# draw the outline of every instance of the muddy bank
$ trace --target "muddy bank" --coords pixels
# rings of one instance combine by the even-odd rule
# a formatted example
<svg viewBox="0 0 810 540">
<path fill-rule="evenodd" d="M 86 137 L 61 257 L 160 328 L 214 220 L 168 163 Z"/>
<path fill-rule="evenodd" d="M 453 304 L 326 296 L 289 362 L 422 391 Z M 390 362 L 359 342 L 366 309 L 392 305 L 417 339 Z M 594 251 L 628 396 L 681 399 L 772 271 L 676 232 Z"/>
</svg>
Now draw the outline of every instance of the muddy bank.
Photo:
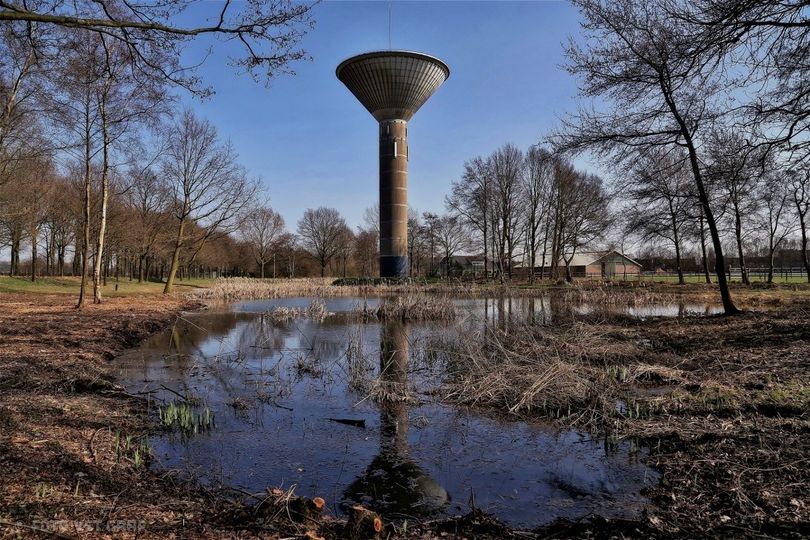
<svg viewBox="0 0 810 540">
<path fill-rule="evenodd" d="M 144 466 L 146 438 L 152 426 L 141 400 L 122 391 L 109 374 L 108 361 L 118 352 L 135 344 L 174 321 L 181 310 L 197 307 L 176 298 L 117 298 L 79 312 L 73 309 L 73 297 L 32 295 L 4 295 L 0 301 L 0 497 L 0 537 L 134 537 L 155 538 L 176 535 L 183 537 L 220 537 L 231 529 L 214 523 L 210 516 L 226 510 L 223 502 L 205 492 L 184 485 L 168 475 L 155 475 Z"/>
</svg>

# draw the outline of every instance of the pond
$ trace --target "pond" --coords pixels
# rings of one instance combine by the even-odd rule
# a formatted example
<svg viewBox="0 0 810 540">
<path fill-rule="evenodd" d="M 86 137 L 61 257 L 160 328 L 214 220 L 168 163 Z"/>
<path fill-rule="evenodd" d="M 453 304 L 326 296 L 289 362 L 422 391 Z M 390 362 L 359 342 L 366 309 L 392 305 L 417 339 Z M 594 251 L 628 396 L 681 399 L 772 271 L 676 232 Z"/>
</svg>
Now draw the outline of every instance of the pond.
<svg viewBox="0 0 810 540">
<path fill-rule="evenodd" d="M 380 299 L 338 298 L 324 300 L 331 315 L 319 320 L 298 317 L 280 323 L 266 313 L 276 307 L 301 308 L 310 305 L 310 298 L 290 298 L 267 301 L 243 302 L 187 316 L 172 328 L 119 357 L 116 363 L 119 377 L 132 392 L 152 392 L 164 418 L 179 394 L 195 398 L 189 412 L 194 428 L 169 431 L 150 441 L 155 453 L 154 467 L 185 470 L 205 483 L 232 486 L 255 494 L 272 487 L 293 488 L 298 495 L 324 497 L 333 513 L 340 516 L 350 504 L 361 503 L 392 519 L 417 519 L 464 513 L 474 505 L 517 527 L 538 527 L 561 517 L 576 519 L 593 513 L 608 517 L 631 517 L 639 514 L 646 502 L 641 490 L 658 482 L 659 475 L 641 462 L 645 453 L 628 442 L 616 445 L 576 431 L 556 431 L 541 423 L 517 422 L 442 403 L 438 390 L 442 375 L 425 352 L 428 340 L 453 329 L 436 323 L 413 324 L 362 322 L 346 313 L 364 303 L 377 303 Z M 504 300 L 457 300 L 457 306 L 465 317 L 498 320 L 509 316 L 549 322 L 555 315 L 547 300 L 516 298 Z M 631 316 L 712 312 L 712 305 L 687 307 L 658 306 L 642 313 L 623 311 Z M 369 388 L 394 388 L 393 399 L 371 399 Z M 593 310 L 587 306 L 576 306 L 581 313 Z"/>
</svg>

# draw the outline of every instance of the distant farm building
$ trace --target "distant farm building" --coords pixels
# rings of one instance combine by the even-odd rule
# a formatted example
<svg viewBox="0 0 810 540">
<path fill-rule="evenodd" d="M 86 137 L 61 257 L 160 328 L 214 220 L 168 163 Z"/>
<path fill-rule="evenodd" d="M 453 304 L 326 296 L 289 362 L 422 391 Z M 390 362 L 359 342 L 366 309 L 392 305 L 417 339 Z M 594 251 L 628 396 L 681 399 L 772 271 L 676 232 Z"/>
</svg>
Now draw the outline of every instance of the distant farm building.
<svg viewBox="0 0 810 540">
<path fill-rule="evenodd" d="M 450 276 L 483 276 L 485 267 L 483 255 L 455 255 L 450 258 L 450 263 L 448 266 L 446 257 L 441 258 L 436 265 L 436 273 L 442 276 L 446 276 L 449 265 L 449 272 Z"/>
<path fill-rule="evenodd" d="M 578 278 L 609 278 L 636 277 L 640 275 L 642 268 L 641 264 L 623 254 L 616 251 L 600 251 L 598 252 L 584 252 L 575 254 L 570 263 L 573 277 Z M 536 276 L 550 277 L 552 269 L 550 260 L 545 262 L 540 259 L 534 271 Z M 514 272 L 516 277 L 522 278 L 528 276 L 529 265 L 518 265 Z M 566 264 L 563 259 L 558 264 L 559 272 L 559 277 L 564 277 Z"/>
</svg>

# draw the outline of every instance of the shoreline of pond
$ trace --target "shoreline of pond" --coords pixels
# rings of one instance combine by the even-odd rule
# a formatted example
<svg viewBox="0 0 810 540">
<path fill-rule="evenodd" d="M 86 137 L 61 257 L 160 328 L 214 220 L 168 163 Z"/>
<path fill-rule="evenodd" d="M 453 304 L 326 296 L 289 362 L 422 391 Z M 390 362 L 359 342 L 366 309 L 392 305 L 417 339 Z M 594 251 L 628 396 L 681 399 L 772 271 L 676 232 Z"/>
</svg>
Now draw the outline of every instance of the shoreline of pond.
<svg viewBox="0 0 810 540">
<path fill-rule="evenodd" d="M 83 536 L 92 535 L 92 523 L 147 524 L 138 537 L 160 537 L 170 533 L 188 537 L 220 537 L 240 530 L 253 536 L 283 529 L 264 521 L 249 522 L 257 517 L 247 506 L 226 501 L 230 497 L 179 484 L 168 477 L 131 469 L 131 464 L 110 459 L 114 431 L 143 430 L 143 422 L 137 419 L 137 401 L 120 393 L 104 373 L 107 357 L 172 322 L 180 303 L 113 299 L 101 307 L 75 313 L 70 298 L 23 295 L 5 295 L 3 319 L 6 350 L 2 360 L 5 402 L 1 412 L 4 482 L 2 529 L 7 533 L 32 534 L 36 526 L 86 525 Z M 639 436 L 663 435 L 654 457 L 664 471 L 666 483 L 654 490 L 651 510 L 642 520 L 559 523 L 535 532 L 522 531 L 516 537 L 576 537 L 610 531 L 636 537 L 729 536 L 749 537 L 759 532 L 788 536 L 808 527 L 807 509 L 791 491 L 779 489 L 801 479 L 807 484 L 807 467 L 800 467 L 807 454 L 808 429 L 803 389 L 789 387 L 789 378 L 806 377 L 806 366 L 796 365 L 795 358 L 807 356 L 806 307 L 775 301 L 772 312 L 746 316 L 739 331 L 728 331 L 726 320 L 713 318 L 695 340 L 694 347 L 706 347 L 709 355 L 728 361 L 721 351 L 732 343 L 744 346 L 744 354 L 729 365 L 754 371 L 767 369 L 778 373 L 759 388 L 748 388 L 770 398 L 759 403 L 744 399 L 735 406 L 681 421 L 685 429 L 640 420 L 633 431 Z M 407 537 L 438 534 L 512 537 L 509 529 L 479 513 L 409 529 Z M 688 349 L 694 329 L 672 330 L 674 347 Z M 745 493 L 777 520 L 768 520 L 757 509 L 735 504 Z M 331 538 L 340 534 L 340 523 L 324 524 L 323 533 Z M 737 475 L 751 467 L 768 470 L 755 478 Z M 729 443 L 739 450 L 739 459 L 728 454 Z M 43 373 L 29 374 L 30 366 L 37 366 Z M 766 364 L 754 359 L 768 357 Z"/>
</svg>

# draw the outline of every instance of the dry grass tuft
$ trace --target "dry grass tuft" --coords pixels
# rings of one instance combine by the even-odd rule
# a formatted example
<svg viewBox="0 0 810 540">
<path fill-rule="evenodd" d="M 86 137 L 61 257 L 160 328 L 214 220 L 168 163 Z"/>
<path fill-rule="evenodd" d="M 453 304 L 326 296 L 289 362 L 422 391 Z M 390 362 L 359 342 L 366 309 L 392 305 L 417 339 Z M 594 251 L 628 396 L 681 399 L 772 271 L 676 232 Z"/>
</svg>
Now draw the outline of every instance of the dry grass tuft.
<svg viewBox="0 0 810 540">
<path fill-rule="evenodd" d="M 292 308 L 281 306 L 277 306 L 266 314 L 273 322 L 280 323 L 287 322 L 293 319 L 300 318 L 309 318 L 322 323 L 325 319 L 334 314 L 327 310 L 324 302 L 316 297 L 307 308 Z"/>
<path fill-rule="evenodd" d="M 360 393 L 367 393 L 371 385 L 371 376 L 374 370 L 374 363 L 369 355 L 366 353 L 363 342 L 363 333 L 361 327 L 350 333 L 346 350 L 345 355 L 347 366 L 348 385 L 351 390 Z"/>
<path fill-rule="evenodd" d="M 517 415 L 537 414 L 580 425 L 596 422 L 612 414 L 616 397 L 619 393 L 619 384 L 601 364 L 592 361 L 593 356 L 607 356 L 609 344 L 598 332 L 589 333 L 588 328 L 572 327 L 565 331 L 525 326 L 515 327 L 507 331 L 487 325 L 484 330 L 476 332 L 461 332 L 459 337 L 435 351 L 434 355 L 444 361 L 450 374 L 445 386 L 447 400 L 466 405 L 492 407 Z M 610 355 L 621 356 L 628 352 L 620 347 Z"/>
<path fill-rule="evenodd" d="M 231 301 L 253 299 L 267 299 L 298 296 L 325 297 L 352 296 L 383 296 L 397 294 L 407 295 L 428 292 L 440 292 L 457 296 L 477 296 L 489 290 L 466 284 L 454 283 L 421 284 L 407 281 L 399 282 L 361 283 L 354 285 L 335 285 L 330 278 L 261 279 L 247 278 L 219 278 L 208 288 L 191 293 L 192 298 L 205 301 Z"/>
<path fill-rule="evenodd" d="M 426 294 L 409 294 L 401 295 L 385 299 L 376 309 L 370 308 L 365 304 L 354 309 L 352 313 L 360 317 L 362 321 L 377 320 L 410 322 L 427 321 L 453 321 L 457 315 L 457 311 L 453 301 L 449 296 L 441 296 Z"/>
<path fill-rule="evenodd" d="M 416 392 L 405 383 L 388 380 L 381 378 L 376 378 L 369 382 L 367 388 L 367 394 L 363 401 L 370 400 L 377 403 L 389 404 L 398 403 L 405 403 L 411 405 L 415 405 L 419 403 L 419 398 Z"/>
<path fill-rule="evenodd" d="M 343 296 L 356 294 L 351 288 L 332 287 L 330 280 L 317 278 L 263 280 L 250 278 L 222 278 L 216 280 L 211 287 L 192 293 L 193 297 L 200 300 L 227 301 L 254 299 L 268 299 L 295 296 L 307 296 L 320 297 Z"/>
</svg>

